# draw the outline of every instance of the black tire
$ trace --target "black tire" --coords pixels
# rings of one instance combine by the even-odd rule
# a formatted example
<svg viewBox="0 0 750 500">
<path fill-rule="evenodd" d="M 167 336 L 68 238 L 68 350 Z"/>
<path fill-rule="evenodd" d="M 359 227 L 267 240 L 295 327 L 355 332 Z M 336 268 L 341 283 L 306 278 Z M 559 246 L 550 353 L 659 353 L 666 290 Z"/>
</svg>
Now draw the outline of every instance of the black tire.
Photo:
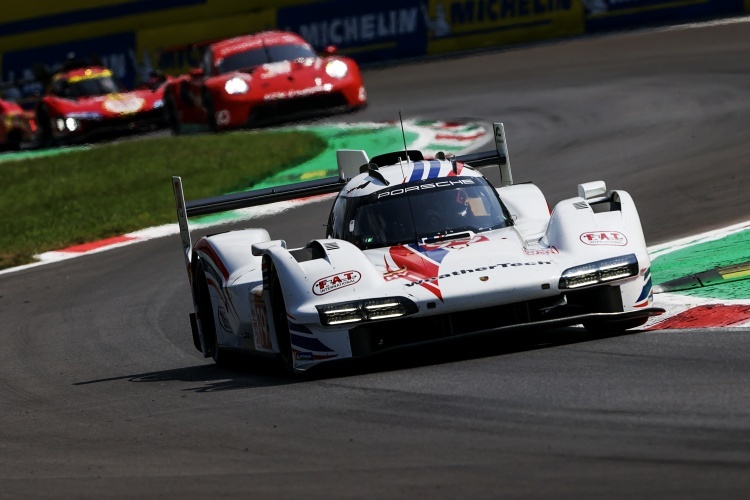
<svg viewBox="0 0 750 500">
<path fill-rule="evenodd" d="M 195 267 L 194 284 L 195 287 L 197 308 L 196 313 L 196 320 L 200 325 L 206 347 L 207 352 L 217 365 L 224 366 L 228 361 L 228 357 L 224 351 L 218 344 L 218 340 L 211 301 L 204 269 L 201 261 L 197 260 Z"/>
<path fill-rule="evenodd" d="M 276 338 L 280 353 L 279 357 L 284 369 L 289 373 L 294 373 L 293 365 L 291 339 L 290 334 L 285 303 L 281 286 L 278 276 L 272 264 L 269 264 L 268 268 L 269 278 L 269 286 L 272 311 L 272 317 L 275 330 Z"/>
<path fill-rule="evenodd" d="M 648 321 L 648 317 L 644 318 L 638 318 L 620 321 L 598 322 L 588 322 L 583 324 L 588 333 L 598 336 L 614 334 L 621 334 L 627 330 L 639 327 L 643 325 Z"/>
<path fill-rule="evenodd" d="M 211 96 L 207 89 L 203 88 L 202 97 L 204 106 L 206 113 L 206 118 L 208 129 L 212 132 L 218 132 L 219 130 L 218 125 L 216 119 L 216 115 Z"/>
<path fill-rule="evenodd" d="M 174 98 L 167 89 L 167 93 L 165 97 L 165 111 L 167 116 L 167 120 L 169 127 L 174 135 L 177 136 L 182 134 L 182 124 L 179 118 L 174 100 Z"/>
<path fill-rule="evenodd" d="M 52 133 L 52 125 L 50 116 L 46 106 L 41 105 L 36 112 L 36 120 L 39 131 L 39 146 L 44 148 L 49 147 L 54 147 L 58 145 Z"/>
</svg>

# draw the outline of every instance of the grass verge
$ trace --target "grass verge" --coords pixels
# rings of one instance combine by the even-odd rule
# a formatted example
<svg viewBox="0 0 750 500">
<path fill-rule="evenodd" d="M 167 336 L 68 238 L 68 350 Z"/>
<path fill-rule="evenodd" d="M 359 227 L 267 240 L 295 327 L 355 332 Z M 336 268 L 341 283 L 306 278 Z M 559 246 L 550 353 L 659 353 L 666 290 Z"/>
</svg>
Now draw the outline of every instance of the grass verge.
<svg viewBox="0 0 750 500">
<path fill-rule="evenodd" d="M 0 269 L 33 262 L 35 254 L 114 236 L 148 227 L 176 222 L 171 182 L 171 175 L 180 175 L 183 179 L 187 199 L 197 199 L 245 189 L 272 174 L 310 159 L 325 150 L 325 142 L 312 133 L 300 131 L 254 131 L 221 134 L 152 138 L 102 145 L 88 150 L 67 152 L 60 155 L 0 162 Z"/>
</svg>

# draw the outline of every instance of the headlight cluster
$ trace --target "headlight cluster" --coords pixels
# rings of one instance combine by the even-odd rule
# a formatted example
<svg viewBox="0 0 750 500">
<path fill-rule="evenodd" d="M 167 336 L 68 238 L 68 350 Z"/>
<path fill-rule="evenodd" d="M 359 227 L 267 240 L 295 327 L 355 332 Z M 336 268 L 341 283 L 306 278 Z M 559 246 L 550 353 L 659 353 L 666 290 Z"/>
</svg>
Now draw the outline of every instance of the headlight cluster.
<svg viewBox="0 0 750 500">
<path fill-rule="evenodd" d="M 333 78 L 341 79 L 345 77 L 348 72 L 348 68 L 347 64 L 340 60 L 334 59 L 326 64 L 325 70 L 327 74 Z"/>
<path fill-rule="evenodd" d="M 607 259 L 567 269 L 562 274 L 559 283 L 559 289 L 571 289 L 600 284 L 638 275 L 639 267 L 635 254 L 630 254 L 625 256 Z"/>
<path fill-rule="evenodd" d="M 235 77 L 230 79 L 226 82 L 224 87 L 226 92 L 231 95 L 242 94 L 246 93 L 250 89 L 247 83 L 243 78 Z"/>
<path fill-rule="evenodd" d="M 364 300 L 320 306 L 316 306 L 323 325 L 330 326 L 357 322 L 383 320 L 399 317 L 415 313 L 418 309 L 414 303 L 403 297 L 368 299 Z"/>
<path fill-rule="evenodd" d="M 66 131 L 71 132 L 78 130 L 81 126 L 81 121 L 97 121 L 102 119 L 102 114 L 95 112 L 73 112 L 61 117 L 55 118 L 55 125 L 58 131 L 62 132 Z"/>
</svg>

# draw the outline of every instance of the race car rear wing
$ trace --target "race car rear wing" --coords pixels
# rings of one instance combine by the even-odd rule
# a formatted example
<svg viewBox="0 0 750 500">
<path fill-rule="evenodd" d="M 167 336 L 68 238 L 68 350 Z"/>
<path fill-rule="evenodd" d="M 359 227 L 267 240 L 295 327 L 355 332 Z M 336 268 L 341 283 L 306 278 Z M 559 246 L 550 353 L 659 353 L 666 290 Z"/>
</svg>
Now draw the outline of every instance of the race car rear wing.
<svg viewBox="0 0 750 500">
<path fill-rule="evenodd" d="M 359 162 L 359 166 L 369 161 L 365 152 L 360 150 L 339 151 L 339 177 L 331 177 L 281 186 L 225 195 L 185 202 L 182 180 L 179 176 L 172 176 L 172 183 L 180 232 L 186 265 L 190 276 L 190 267 L 192 247 L 188 222 L 189 217 L 201 216 L 314 196 L 339 192 L 346 184 L 348 180 L 360 171 L 350 168 Z M 513 185 L 503 123 L 493 123 L 493 132 L 497 149 L 457 156 L 455 160 L 473 167 L 482 167 L 494 165 L 500 165 L 501 185 L 506 186 Z"/>
</svg>

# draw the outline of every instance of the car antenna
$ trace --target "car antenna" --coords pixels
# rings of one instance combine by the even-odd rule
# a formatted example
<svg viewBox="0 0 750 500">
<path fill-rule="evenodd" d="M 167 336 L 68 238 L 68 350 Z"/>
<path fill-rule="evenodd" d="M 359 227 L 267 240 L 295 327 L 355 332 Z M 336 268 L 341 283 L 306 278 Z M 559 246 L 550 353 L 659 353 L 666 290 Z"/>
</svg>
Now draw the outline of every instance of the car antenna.
<svg viewBox="0 0 750 500">
<path fill-rule="evenodd" d="M 399 117 L 404 145 L 404 149 L 406 161 L 408 163 L 409 161 L 407 144 L 406 142 L 404 129 L 402 116 L 401 109 L 399 109 Z M 402 172 L 402 177 L 403 175 L 405 179 L 404 169 L 403 171 L 403 166 L 400 156 L 399 158 L 399 164 L 401 168 Z"/>
<path fill-rule="evenodd" d="M 403 141 L 404 143 L 404 149 L 406 161 L 408 163 L 409 161 L 407 143 L 406 143 L 404 127 L 403 122 L 401 109 L 399 109 L 399 116 L 402 134 Z"/>
</svg>

